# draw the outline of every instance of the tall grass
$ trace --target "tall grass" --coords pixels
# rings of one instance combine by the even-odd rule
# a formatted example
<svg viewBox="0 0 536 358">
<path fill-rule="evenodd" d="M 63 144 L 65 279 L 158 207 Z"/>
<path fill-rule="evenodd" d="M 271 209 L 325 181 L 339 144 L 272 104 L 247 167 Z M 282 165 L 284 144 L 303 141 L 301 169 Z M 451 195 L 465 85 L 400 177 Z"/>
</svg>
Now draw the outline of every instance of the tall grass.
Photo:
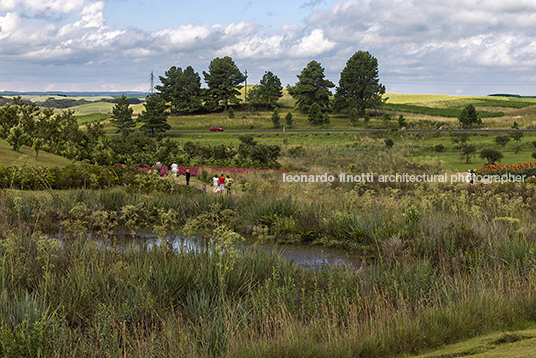
<svg viewBox="0 0 536 358">
<path fill-rule="evenodd" d="M 410 184 L 406 183 L 282 183 L 281 174 L 247 173 L 236 176 L 233 196 L 190 193 L 143 193 L 124 189 L 27 192 L 8 190 L 0 191 L 0 347 L 2 356 L 149 356 L 294 356 L 376 357 L 420 353 L 492 330 L 523 328 L 527 322 L 536 320 L 535 286 L 536 263 L 535 186 L 527 185 Z M 403 158 L 403 153 L 379 149 L 373 136 L 359 146 L 339 149 L 311 148 L 288 160 L 312 174 L 347 172 L 400 172 L 419 173 L 436 170 L 433 162 L 417 165 Z M 302 269 L 275 254 L 236 246 L 241 234 L 250 234 L 255 238 L 282 242 L 334 246 L 360 254 L 364 262 L 363 269 L 324 266 L 317 270 Z M 214 241 L 191 250 L 175 246 L 168 238 L 178 233 L 192 233 Z M 118 236 L 122 233 L 150 232 L 159 235 L 158 245 L 126 245 Z M 61 232 L 61 241 L 50 237 Z"/>
</svg>

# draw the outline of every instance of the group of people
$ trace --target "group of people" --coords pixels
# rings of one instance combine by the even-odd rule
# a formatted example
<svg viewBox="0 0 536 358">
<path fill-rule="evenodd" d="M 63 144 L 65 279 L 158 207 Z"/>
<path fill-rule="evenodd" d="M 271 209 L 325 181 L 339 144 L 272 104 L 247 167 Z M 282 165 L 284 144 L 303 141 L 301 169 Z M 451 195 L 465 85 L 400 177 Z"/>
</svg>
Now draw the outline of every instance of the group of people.
<svg viewBox="0 0 536 358">
<path fill-rule="evenodd" d="M 222 173 L 218 178 L 217 174 L 214 174 L 213 181 L 213 192 L 222 194 L 225 190 L 228 195 L 231 195 L 231 191 L 233 182 L 233 179 L 228 174 L 226 178 Z M 184 173 L 186 181 L 186 185 L 189 185 L 191 176 L 190 170 L 186 169 L 185 173 Z M 178 172 L 178 165 L 174 163 L 171 166 L 171 170 L 172 175 L 177 176 Z M 156 166 L 158 169 L 162 168 L 162 163 L 157 161 Z"/>
<path fill-rule="evenodd" d="M 171 171 L 172 175 L 177 176 L 178 172 L 178 165 L 175 163 L 174 162 L 171 166 Z M 185 175 L 186 181 L 186 185 L 189 185 L 191 174 L 189 169 L 186 169 Z M 162 163 L 157 161 L 156 166 L 159 170 L 162 166 Z"/>
<path fill-rule="evenodd" d="M 218 193 L 222 194 L 225 190 L 227 190 L 227 194 L 230 196 L 232 187 L 233 180 L 228 174 L 226 178 L 223 173 L 219 178 L 216 174 L 214 174 L 213 181 L 213 187 L 214 185 L 213 191 L 214 193 Z"/>
</svg>

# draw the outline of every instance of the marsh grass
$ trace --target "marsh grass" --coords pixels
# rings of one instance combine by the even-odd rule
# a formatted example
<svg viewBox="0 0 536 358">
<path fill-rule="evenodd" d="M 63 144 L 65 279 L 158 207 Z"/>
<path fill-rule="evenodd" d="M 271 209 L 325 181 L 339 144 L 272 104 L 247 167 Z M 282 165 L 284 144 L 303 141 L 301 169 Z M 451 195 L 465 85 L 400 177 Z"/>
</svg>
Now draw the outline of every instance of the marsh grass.
<svg viewBox="0 0 536 358">
<path fill-rule="evenodd" d="M 535 186 L 511 184 L 497 185 L 380 183 L 283 183 L 281 173 L 247 173 L 235 175 L 236 196 L 205 195 L 194 192 L 162 192 L 116 188 L 103 190 L 29 191 L 7 190 L 0 191 L 0 280 L 3 306 L 0 312 L 0 354 L 8 357 L 41 356 L 208 356 L 249 357 L 296 356 L 375 357 L 422 353 L 487 332 L 520 328 L 536 320 L 535 278 L 536 266 Z M 371 134 L 354 146 L 333 148 L 326 146 L 307 147 L 297 155 L 286 158 L 288 164 L 308 174 L 348 172 L 411 173 L 436 172 L 437 162 L 414 163 L 405 157 L 410 149 L 386 150 L 381 145 L 381 139 Z M 245 234 L 282 243 L 334 246 L 360 255 L 364 262 L 362 268 L 323 266 L 316 270 L 301 269 L 274 253 L 235 246 Z M 196 249 L 185 250 L 173 245 L 169 238 L 185 232 L 202 237 L 207 243 Z M 118 238 L 122 233 L 157 233 L 158 245 L 127 245 Z M 60 233 L 63 240 L 52 239 L 50 235 Z"/>
</svg>

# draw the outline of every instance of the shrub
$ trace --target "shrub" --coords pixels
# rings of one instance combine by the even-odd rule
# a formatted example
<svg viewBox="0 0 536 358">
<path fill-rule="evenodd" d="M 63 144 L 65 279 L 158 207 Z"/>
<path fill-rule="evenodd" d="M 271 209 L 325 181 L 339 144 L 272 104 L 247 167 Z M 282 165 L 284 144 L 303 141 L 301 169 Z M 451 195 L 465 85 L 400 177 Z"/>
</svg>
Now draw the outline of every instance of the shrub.
<svg viewBox="0 0 536 358">
<path fill-rule="evenodd" d="M 443 144 L 439 144 L 435 146 L 434 149 L 437 152 L 444 152 L 446 148 L 445 147 Z"/>
<path fill-rule="evenodd" d="M 499 151 L 491 148 L 486 148 L 481 151 L 479 157 L 488 161 L 488 164 L 492 164 L 498 161 L 503 158 L 503 154 Z"/>
</svg>

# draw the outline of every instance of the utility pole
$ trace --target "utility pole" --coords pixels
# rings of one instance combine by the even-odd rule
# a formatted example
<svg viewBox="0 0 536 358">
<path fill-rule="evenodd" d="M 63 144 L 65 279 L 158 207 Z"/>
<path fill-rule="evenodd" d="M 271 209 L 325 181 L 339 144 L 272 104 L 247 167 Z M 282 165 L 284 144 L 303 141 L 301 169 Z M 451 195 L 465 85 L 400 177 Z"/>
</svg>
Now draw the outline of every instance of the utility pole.
<svg viewBox="0 0 536 358">
<path fill-rule="evenodd" d="M 153 71 L 151 71 L 150 76 L 150 94 L 153 94 L 154 92 L 154 76 Z"/>
<path fill-rule="evenodd" d="M 248 101 L 247 100 L 247 68 L 245 71 L 245 98 L 244 102 Z"/>
</svg>

